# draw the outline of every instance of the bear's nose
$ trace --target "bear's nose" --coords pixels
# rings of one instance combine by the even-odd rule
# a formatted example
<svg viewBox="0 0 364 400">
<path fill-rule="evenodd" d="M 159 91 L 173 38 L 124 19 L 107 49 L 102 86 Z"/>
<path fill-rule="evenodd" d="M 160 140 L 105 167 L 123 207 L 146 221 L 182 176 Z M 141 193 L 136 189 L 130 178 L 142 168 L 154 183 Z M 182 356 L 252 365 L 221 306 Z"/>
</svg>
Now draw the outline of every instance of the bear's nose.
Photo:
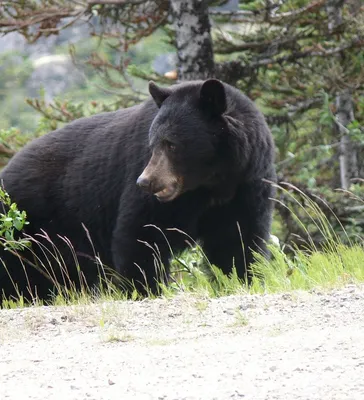
<svg viewBox="0 0 364 400">
<path fill-rule="evenodd" d="M 141 188 L 146 191 L 150 191 L 151 189 L 151 181 L 147 178 L 142 175 L 140 175 L 137 180 L 136 184 Z"/>
</svg>

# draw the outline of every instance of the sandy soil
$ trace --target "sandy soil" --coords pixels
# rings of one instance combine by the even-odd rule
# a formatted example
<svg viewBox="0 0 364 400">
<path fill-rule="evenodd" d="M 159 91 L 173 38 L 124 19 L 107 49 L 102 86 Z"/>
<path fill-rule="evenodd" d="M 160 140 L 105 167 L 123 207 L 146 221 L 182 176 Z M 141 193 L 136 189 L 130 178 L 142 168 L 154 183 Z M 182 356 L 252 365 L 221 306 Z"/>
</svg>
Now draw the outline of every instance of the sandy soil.
<svg viewBox="0 0 364 400">
<path fill-rule="evenodd" d="M 24 400 L 37 399 L 97 400 L 110 399 L 213 399 L 346 400 L 364 399 L 364 288 L 352 285 L 340 290 L 310 293 L 297 292 L 289 294 L 258 296 L 235 296 L 217 299 L 205 299 L 185 295 L 169 300 L 110 303 L 87 306 L 14 310 L 0 310 L 0 399 Z"/>
</svg>

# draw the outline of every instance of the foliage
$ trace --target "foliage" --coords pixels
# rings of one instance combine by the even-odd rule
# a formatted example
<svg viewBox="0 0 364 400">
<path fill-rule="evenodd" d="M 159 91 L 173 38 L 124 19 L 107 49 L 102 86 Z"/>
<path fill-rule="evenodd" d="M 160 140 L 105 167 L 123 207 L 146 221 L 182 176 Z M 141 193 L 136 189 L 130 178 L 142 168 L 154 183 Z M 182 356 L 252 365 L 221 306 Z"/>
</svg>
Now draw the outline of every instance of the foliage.
<svg viewBox="0 0 364 400">
<path fill-rule="evenodd" d="M 18 210 L 17 204 L 12 202 L 7 192 L 0 187 L 0 201 L 4 208 L 3 213 L 0 213 L 0 231 L 1 245 L 7 250 L 21 250 L 25 247 L 29 246 L 29 241 L 24 239 L 18 239 L 16 236 L 16 232 L 21 232 L 26 224 L 30 224 L 26 219 L 26 212 Z"/>
<path fill-rule="evenodd" d="M 7 52 L 0 55 L 0 106 L 1 129 L 6 130 L 16 127 L 25 126 L 29 126 L 29 121 L 34 120 L 34 113 L 26 104 L 24 100 L 27 83 L 31 76 L 32 70 L 32 66 L 28 59 L 25 55 L 14 52 Z M 30 127 L 36 127 L 31 122 Z"/>
</svg>

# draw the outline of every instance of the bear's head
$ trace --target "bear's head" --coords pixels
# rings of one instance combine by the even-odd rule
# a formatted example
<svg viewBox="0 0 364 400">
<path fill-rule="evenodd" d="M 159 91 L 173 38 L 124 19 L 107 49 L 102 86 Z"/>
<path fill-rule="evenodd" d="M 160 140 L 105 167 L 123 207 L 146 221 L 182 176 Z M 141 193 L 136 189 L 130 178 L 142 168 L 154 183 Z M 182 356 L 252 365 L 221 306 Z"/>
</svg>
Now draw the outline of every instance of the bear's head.
<svg viewBox="0 0 364 400">
<path fill-rule="evenodd" d="M 227 100 L 226 91 L 223 83 L 214 79 L 203 81 L 197 81 L 184 83 L 168 88 L 161 88 L 151 81 L 149 85 L 149 91 L 159 110 L 151 125 L 149 133 L 149 144 L 151 152 L 151 157 L 147 165 L 137 181 L 138 186 L 153 194 L 162 202 L 172 201 L 185 192 L 194 190 L 201 187 L 214 187 L 224 169 L 221 163 L 226 163 L 226 155 L 220 139 L 226 134 L 227 125 L 223 116 L 227 108 Z"/>
</svg>

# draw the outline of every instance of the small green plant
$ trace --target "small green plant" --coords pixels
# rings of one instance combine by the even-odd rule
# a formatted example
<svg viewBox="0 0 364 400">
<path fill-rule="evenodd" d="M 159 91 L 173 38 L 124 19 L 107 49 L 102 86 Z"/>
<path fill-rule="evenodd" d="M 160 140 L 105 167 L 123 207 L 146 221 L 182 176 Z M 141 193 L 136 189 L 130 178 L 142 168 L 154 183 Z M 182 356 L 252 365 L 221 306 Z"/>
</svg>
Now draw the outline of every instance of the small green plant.
<svg viewBox="0 0 364 400">
<path fill-rule="evenodd" d="M 244 327 L 248 325 L 248 318 L 243 314 L 239 308 L 237 308 L 235 312 L 235 321 L 232 326 L 235 327 Z"/>
<path fill-rule="evenodd" d="M 195 302 L 195 306 L 197 310 L 201 313 L 207 310 L 208 306 L 208 301 L 206 300 L 198 300 Z"/>
<path fill-rule="evenodd" d="M 19 295 L 17 299 L 3 299 L 1 306 L 5 309 L 9 309 L 24 308 L 26 305 L 26 301 L 25 301 L 23 296 Z"/>
<path fill-rule="evenodd" d="M 124 333 L 120 333 L 110 332 L 105 339 L 105 342 L 129 342 L 135 339 L 135 337 L 130 334 Z"/>
<path fill-rule="evenodd" d="M 26 219 L 27 216 L 25 211 L 20 211 L 18 208 L 16 203 L 12 202 L 8 193 L 4 189 L 0 187 L 0 201 L 3 205 L 4 209 L 4 213 L 0 213 L 0 237 L 6 240 L 1 241 L 2 245 L 8 250 L 21 250 L 30 245 L 29 240 L 23 239 L 17 239 L 15 236 L 16 232 L 21 232 L 26 224 L 30 224 Z"/>
</svg>

